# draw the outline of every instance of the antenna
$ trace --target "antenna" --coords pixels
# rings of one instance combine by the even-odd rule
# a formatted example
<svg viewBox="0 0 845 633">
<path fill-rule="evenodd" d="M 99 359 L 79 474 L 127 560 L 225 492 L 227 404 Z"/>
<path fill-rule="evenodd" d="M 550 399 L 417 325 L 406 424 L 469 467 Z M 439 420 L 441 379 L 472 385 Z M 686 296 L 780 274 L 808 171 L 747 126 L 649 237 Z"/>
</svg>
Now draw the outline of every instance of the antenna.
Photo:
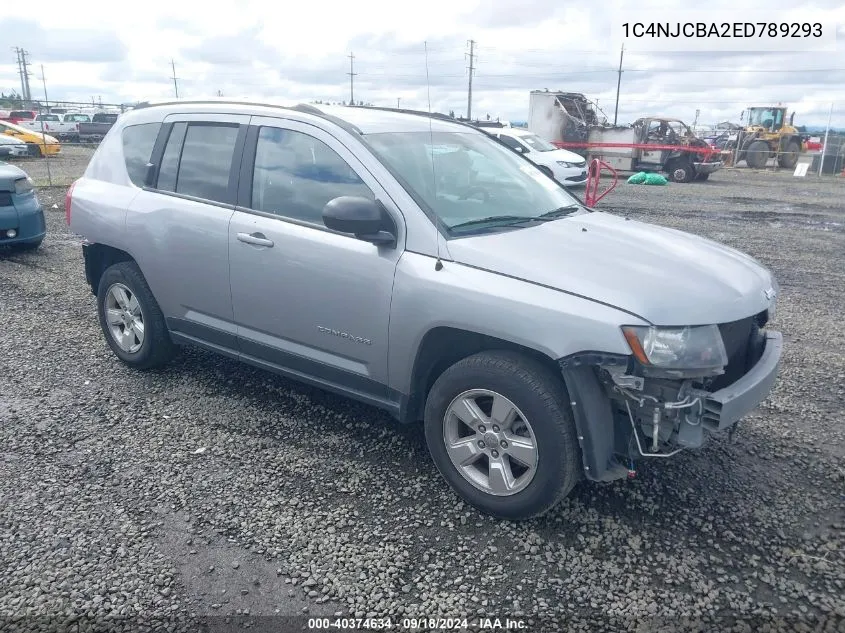
<svg viewBox="0 0 845 633">
<path fill-rule="evenodd" d="M 432 120 L 432 114 L 430 94 L 430 87 L 428 61 L 427 42 L 424 42 L 425 52 L 425 57 L 426 75 L 429 122 L 431 160 L 431 164 L 433 180 L 433 188 L 436 200 L 436 176 L 434 158 L 434 150 Z M 439 217 L 435 211 L 433 214 L 435 233 L 437 260 L 435 266 L 435 270 L 439 271 L 444 267 L 440 255 L 440 237 L 438 227 Z"/>
</svg>

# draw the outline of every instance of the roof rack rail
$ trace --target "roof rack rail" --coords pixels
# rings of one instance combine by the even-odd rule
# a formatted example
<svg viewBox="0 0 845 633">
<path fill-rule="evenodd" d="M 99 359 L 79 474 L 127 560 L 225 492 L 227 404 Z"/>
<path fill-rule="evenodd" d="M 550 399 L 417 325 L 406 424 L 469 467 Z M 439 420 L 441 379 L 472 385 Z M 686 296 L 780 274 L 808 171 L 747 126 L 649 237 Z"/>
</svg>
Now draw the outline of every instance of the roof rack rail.
<svg viewBox="0 0 845 633">
<path fill-rule="evenodd" d="M 345 107 L 352 107 L 356 108 L 377 110 L 389 112 L 395 112 L 420 116 L 442 120 L 456 124 L 466 126 L 491 136 L 487 131 L 480 127 L 477 127 L 464 121 L 443 113 L 408 109 L 402 108 L 396 108 L 381 106 L 363 106 L 353 105 Z"/>
</svg>

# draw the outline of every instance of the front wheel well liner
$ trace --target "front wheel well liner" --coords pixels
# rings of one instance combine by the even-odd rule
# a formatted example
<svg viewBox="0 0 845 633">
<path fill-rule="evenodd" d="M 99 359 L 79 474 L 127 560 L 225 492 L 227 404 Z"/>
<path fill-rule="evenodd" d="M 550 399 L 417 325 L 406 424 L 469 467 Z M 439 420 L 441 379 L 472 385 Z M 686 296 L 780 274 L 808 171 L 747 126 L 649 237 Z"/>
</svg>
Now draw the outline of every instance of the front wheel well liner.
<svg viewBox="0 0 845 633">
<path fill-rule="evenodd" d="M 436 379 L 449 367 L 464 358 L 483 351 L 502 350 L 517 351 L 537 360 L 560 375 L 560 368 L 554 360 L 540 351 L 501 338 L 461 329 L 442 326 L 433 328 L 425 334 L 418 348 L 412 372 L 410 389 L 400 417 L 403 422 L 414 422 L 422 420 L 427 396 Z"/>
</svg>

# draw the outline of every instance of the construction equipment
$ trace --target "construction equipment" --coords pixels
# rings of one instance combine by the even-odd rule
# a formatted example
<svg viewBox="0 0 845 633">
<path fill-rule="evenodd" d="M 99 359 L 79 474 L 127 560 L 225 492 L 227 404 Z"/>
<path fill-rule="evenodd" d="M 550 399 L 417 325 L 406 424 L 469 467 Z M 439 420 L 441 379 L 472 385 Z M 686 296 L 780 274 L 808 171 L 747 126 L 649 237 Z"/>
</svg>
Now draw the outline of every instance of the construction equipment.
<svg viewBox="0 0 845 633">
<path fill-rule="evenodd" d="M 770 158 L 776 157 L 779 166 L 792 169 L 797 164 L 800 153 L 806 150 L 801 134 L 793 125 L 794 112 L 787 118 L 787 107 L 776 106 L 751 107 L 747 109 L 748 117 L 745 128 L 740 134 L 734 146 L 726 149 L 736 150 L 735 165 L 745 160 L 748 167 L 759 169 L 765 168 Z"/>
</svg>

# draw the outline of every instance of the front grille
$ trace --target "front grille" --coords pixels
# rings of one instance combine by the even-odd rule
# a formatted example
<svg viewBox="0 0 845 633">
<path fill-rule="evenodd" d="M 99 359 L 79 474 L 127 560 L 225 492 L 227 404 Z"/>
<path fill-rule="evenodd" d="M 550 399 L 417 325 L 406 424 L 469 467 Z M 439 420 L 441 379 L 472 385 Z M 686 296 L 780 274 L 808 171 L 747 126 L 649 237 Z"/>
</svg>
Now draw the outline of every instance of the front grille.
<svg viewBox="0 0 845 633">
<path fill-rule="evenodd" d="M 580 174 L 582 175 L 568 177 L 567 176 L 566 181 L 575 182 L 579 182 L 585 180 L 587 178 L 586 174 Z"/>
<path fill-rule="evenodd" d="M 714 378 L 709 386 L 709 390 L 716 391 L 732 384 L 748 372 L 759 359 L 763 351 L 764 337 L 760 327 L 765 324 L 765 313 L 736 321 L 718 325 L 728 357 L 728 363 L 723 374 Z"/>
</svg>

